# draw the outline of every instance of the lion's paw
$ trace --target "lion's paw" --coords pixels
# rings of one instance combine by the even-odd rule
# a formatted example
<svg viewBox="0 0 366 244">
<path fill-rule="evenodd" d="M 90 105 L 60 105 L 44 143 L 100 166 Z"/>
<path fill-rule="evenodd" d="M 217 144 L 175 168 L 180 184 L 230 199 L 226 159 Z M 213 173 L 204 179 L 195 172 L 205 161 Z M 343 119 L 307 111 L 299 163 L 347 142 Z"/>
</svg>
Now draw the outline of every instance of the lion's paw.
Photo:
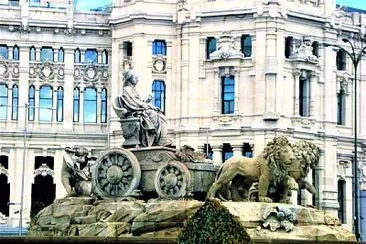
<svg viewBox="0 0 366 244">
<path fill-rule="evenodd" d="M 259 201 L 261 202 L 272 203 L 273 201 L 271 198 L 267 197 L 259 197 Z"/>
</svg>

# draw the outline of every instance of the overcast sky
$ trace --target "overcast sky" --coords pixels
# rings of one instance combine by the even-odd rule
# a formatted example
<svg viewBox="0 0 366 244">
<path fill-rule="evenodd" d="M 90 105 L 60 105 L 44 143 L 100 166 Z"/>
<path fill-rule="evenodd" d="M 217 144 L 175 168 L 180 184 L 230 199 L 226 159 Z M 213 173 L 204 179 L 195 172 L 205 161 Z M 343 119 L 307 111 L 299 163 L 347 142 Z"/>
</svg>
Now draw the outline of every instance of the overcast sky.
<svg viewBox="0 0 366 244">
<path fill-rule="evenodd" d="M 82 9 L 86 10 L 93 9 L 103 6 L 112 2 L 112 0 L 100 0 L 96 1 L 84 0 L 77 0 L 77 9 Z M 343 5 L 366 10 L 366 0 L 337 0 L 337 3 Z M 327 1 L 329 0 L 324 0 Z"/>
</svg>

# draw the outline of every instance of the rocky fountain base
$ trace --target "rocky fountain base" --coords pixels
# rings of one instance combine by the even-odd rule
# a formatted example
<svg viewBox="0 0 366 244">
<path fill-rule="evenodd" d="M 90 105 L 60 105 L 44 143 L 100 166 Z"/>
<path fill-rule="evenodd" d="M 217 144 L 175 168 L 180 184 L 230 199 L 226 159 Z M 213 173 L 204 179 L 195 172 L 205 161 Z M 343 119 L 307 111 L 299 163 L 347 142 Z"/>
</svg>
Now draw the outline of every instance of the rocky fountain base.
<svg viewBox="0 0 366 244">
<path fill-rule="evenodd" d="M 92 198 L 79 197 L 71 198 L 58 199 L 51 205 L 40 211 L 34 220 L 29 232 L 29 236 L 73 236 L 96 237 L 126 237 L 133 236 L 156 237 L 177 237 L 189 218 L 195 218 L 195 213 L 206 203 L 195 200 L 166 200 L 152 199 L 147 202 L 130 198 L 115 200 L 96 200 Z M 307 207 L 276 203 L 242 202 L 220 202 L 232 215 L 237 216 L 241 224 L 252 240 L 264 239 L 269 240 L 280 239 L 299 240 L 356 241 L 354 234 L 341 227 L 337 218 L 330 216 L 323 211 Z"/>
</svg>

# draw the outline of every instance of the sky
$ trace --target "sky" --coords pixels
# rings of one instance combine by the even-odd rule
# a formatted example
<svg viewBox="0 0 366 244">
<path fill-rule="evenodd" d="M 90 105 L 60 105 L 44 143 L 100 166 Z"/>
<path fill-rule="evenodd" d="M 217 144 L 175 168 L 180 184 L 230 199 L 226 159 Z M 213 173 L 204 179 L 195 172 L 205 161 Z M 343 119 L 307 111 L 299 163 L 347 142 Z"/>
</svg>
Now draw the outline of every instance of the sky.
<svg viewBox="0 0 366 244">
<path fill-rule="evenodd" d="M 77 4 L 76 8 L 85 10 L 94 9 L 103 6 L 107 4 L 111 4 L 112 2 L 112 0 L 99 0 L 95 1 L 85 0 L 77 0 Z M 361 9 L 366 10 L 366 0 L 337 0 L 337 4 L 344 5 L 352 7 Z M 204 1 L 206 0 L 201 0 Z M 329 0 L 324 0 L 327 1 Z"/>
<path fill-rule="evenodd" d="M 366 10 L 366 0 L 337 0 L 337 4 L 344 5 L 360 9 Z"/>
</svg>

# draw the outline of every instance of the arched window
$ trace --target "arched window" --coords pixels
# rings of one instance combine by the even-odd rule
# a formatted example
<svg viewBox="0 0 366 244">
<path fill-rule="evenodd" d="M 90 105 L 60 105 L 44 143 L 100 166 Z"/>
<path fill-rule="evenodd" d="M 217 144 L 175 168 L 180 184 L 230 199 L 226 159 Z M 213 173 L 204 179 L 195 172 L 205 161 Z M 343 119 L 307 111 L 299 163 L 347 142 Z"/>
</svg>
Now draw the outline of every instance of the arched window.
<svg viewBox="0 0 366 244">
<path fill-rule="evenodd" d="M 96 49 L 88 49 L 85 51 L 84 58 L 84 63 L 97 63 L 98 59 L 98 53 Z"/>
<path fill-rule="evenodd" d="M 29 60 L 31 61 L 35 61 L 36 59 L 36 50 L 34 46 L 33 45 L 30 49 L 29 54 Z"/>
<path fill-rule="evenodd" d="M 40 60 L 43 61 L 49 61 L 53 62 L 54 60 L 54 51 L 52 47 L 42 47 L 41 49 Z"/>
<path fill-rule="evenodd" d="M 74 53 L 74 63 L 80 63 L 81 61 L 81 55 L 80 50 L 81 49 L 77 48 Z"/>
<path fill-rule="evenodd" d="M 0 47 L 0 57 L 2 57 L 4 59 L 8 59 L 8 49 L 7 45 L 1 44 Z"/>
<path fill-rule="evenodd" d="M 87 88 L 85 88 L 84 93 L 84 112 L 83 119 L 84 117 L 84 122 L 89 123 L 96 123 L 97 121 L 96 117 L 97 113 L 97 92 L 95 88 L 91 87 Z"/>
<path fill-rule="evenodd" d="M 64 60 L 64 51 L 62 47 L 58 50 L 58 62 L 62 62 L 63 64 Z"/>
<path fill-rule="evenodd" d="M 7 119 L 7 115 L 8 97 L 8 88 L 6 84 L 0 84 L 0 116 L 0 120 L 5 120 Z"/>
<path fill-rule="evenodd" d="M 346 94 L 344 89 L 342 88 L 337 95 L 337 124 L 340 125 L 345 125 L 346 119 L 345 121 L 346 109 Z"/>
<path fill-rule="evenodd" d="M 64 92 L 62 87 L 59 87 L 57 90 L 57 103 L 56 114 L 56 118 L 57 122 L 62 122 L 63 120 L 63 102 Z"/>
<path fill-rule="evenodd" d="M 312 43 L 312 48 L 313 48 L 312 52 L 314 56 L 318 57 L 320 56 L 319 54 L 319 50 L 320 46 L 319 42 L 315 41 Z"/>
<path fill-rule="evenodd" d="M 225 76 L 223 77 L 222 78 L 222 94 L 221 98 L 222 104 L 222 114 L 230 114 L 234 113 L 234 100 L 235 94 L 234 89 L 235 83 L 234 76 Z"/>
<path fill-rule="evenodd" d="M 73 121 L 75 122 L 79 122 L 79 115 L 80 99 L 80 92 L 79 88 L 75 87 L 73 93 Z"/>
<path fill-rule="evenodd" d="M 158 54 L 166 56 L 167 51 L 166 50 L 166 41 L 164 40 L 154 40 L 153 43 L 153 51 L 152 49 L 153 55 L 160 55 Z"/>
<path fill-rule="evenodd" d="M 105 88 L 103 88 L 101 94 L 101 123 L 106 123 L 107 121 L 107 89 Z"/>
<path fill-rule="evenodd" d="M 13 48 L 13 60 L 19 60 L 19 48 L 16 44 Z"/>
<path fill-rule="evenodd" d="M 39 121 L 52 121 L 52 112 L 53 94 L 52 87 L 47 85 L 45 85 L 40 87 L 39 98 Z"/>
<path fill-rule="evenodd" d="M 12 120 L 17 120 L 18 118 L 18 108 L 19 94 L 18 87 L 17 85 L 13 85 L 12 90 Z"/>
<path fill-rule="evenodd" d="M 107 50 L 104 49 L 102 53 L 102 63 L 104 64 L 108 64 L 108 54 Z"/>
<path fill-rule="evenodd" d="M 35 104 L 35 89 L 33 85 L 32 84 L 29 88 L 28 101 L 29 105 L 28 110 L 28 119 L 29 121 L 33 121 L 34 120 Z"/>
<path fill-rule="evenodd" d="M 299 112 L 300 116 L 305 117 L 309 117 L 310 115 L 310 85 L 308 73 L 304 69 L 299 79 Z"/>
<path fill-rule="evenodd" d="M 155 80 L 152 85 L 152 90 L 153 102 L 154 106 L 158 107 L 162 110 L 161 111 L 165 112 L 165 85 L 163 80 Z"/>
<path fill-rule="evenodd" d="M 210 59 L 210 54 L 216 51 L 217 47 L 217 45 L 215 37 L 207 37 L 206 42 L 206 58 L 209 59 Z"/>
</svg>

